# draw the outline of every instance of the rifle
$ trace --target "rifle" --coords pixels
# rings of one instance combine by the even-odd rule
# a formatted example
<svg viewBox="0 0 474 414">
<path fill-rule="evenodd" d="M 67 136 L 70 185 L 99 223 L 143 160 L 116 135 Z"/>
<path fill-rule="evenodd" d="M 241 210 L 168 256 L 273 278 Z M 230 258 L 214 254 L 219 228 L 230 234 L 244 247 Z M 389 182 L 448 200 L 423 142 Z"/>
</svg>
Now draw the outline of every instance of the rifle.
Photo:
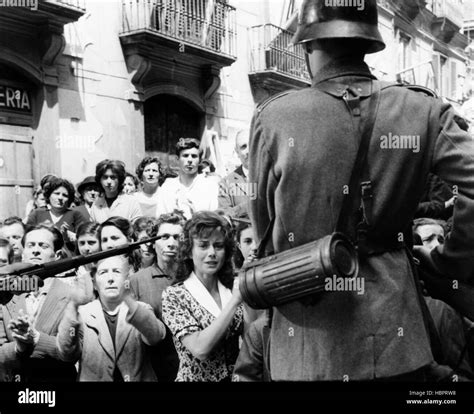
<svg viewBox="0 0 474 414">
<path fill-rule="evenodd" d="M 129 253 L 136 249 L 142 244 L 151 243 L 159 239 L 159 235 L 151 238 L 129 244 L 125 244 L 112 249 L 95 253 L 85 256 L 81 255 L 40 264 L 19 263 L 5 266 L 0 269 L 0 281 L 4 286 L 12 281 L 10 279 L 27 276 L 35 276 L 42 280 L 65 272 L 83 265 L 95 262 L 107 258 L 118 255 Z M 26 290 L 15 290 L 14 293 L 20 293 Z M 66 275 L 60 277 L 65 277 Z"/>
</svg>

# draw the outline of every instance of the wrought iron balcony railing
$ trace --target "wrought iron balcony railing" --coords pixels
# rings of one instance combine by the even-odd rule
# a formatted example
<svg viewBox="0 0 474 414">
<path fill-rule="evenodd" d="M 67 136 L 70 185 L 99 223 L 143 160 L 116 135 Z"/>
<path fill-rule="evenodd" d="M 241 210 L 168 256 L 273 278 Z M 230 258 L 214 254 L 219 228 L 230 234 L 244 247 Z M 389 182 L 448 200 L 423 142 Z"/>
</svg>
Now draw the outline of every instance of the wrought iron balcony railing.
<svg viewBox="0 0 474 414">
<path fill-rule="evenodd" d="M 303 49 L 301 45 L 290 45 L 292 33 L 272 24 L 266 24 L 249 28 L 249 32 L 251 45 L 250 58 L 250 72 L 253 73 L 269 71 L 274 71 L 304 82 L 310 83 L 310 77 L 306 67 Z"/>
<path fill-rule="evenodd" d="M 122 0 L 123 15 L 122 35 L 143 31 L 149 31 L 163 37 L 196 46 L 212 52 L 234 57 L 236 53 L 236 9 L 222 0 Z"/>
</svg>

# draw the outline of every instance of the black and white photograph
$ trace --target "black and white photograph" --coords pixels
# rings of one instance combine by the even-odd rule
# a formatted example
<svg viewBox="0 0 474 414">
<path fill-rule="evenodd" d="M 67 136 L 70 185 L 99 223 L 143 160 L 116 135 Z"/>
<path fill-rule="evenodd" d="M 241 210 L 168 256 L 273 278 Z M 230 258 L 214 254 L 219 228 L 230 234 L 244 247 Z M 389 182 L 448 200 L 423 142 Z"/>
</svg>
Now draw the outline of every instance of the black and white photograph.
<svg viewBox="0 0 474 414">
<path fill-rule="evenodd" d="M 246 411 L 261 405 L 270 413 L 279 408 L 325 412 L 385 412 L 474 413 L 474 23 L 474 0 L 0 0 L 0 414 L 27 412 L 86 412 L 106 405 L 110 411 L 189 408 L 203 411 L 214 405 Z"/>
</svg>

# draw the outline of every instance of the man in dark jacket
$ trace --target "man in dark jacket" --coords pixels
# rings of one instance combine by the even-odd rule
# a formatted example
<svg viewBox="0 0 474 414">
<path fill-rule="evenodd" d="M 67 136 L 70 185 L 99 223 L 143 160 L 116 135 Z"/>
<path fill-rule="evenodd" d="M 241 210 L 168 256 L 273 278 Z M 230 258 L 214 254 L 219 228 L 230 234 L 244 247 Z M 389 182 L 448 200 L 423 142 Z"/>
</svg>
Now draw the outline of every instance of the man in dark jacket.
<svg viewBox="0 0 474 414">
<path fill-rule="evenodd" d="M 427 184 L 425 187 L 423 194 L 415 214 L 415 218 L 427 218 L 447 220 L 452 217 L 454 202 L 455 204 L 456 197 L 453 193 L 452 189 L 438 177 L 430 172 Z"/>
<path fill-rule="evenodd" d="M 258 183 L 257 198 L 250 202 L 251 217 L 258 241 L 267 233 L 266 253 L 281 252 L 310 242 L 332 233 L 336 228 L 343 200 L 348 194 L 351 175 L 360 143 L 359 122 L 366 126 L 371 106 L 378 101 L 378 109 L 371 111 L 376 114 L 368 150 L 367 162 L 370 178 L 371 197 L 364 198 L 367 234 L 359 245 L 359 275 L 365 282 L 365 291 L 325 292 L 312 301 L 293 301 L 274 308 L 270 337 L 270 369 L 272 380 L 315 380 L 424 379 L 424 371 L 433 358 L 408 255 L 403 244 L 430 170 L 451 185 L 457 185 L 459 193 L 454 209 L 456 220 L 446 243 L 432 251 L 430 259 L 442 273 L 467 283 L 474 284 L 474 257 L 471 252 L 474 241 L 474 151 L 471 138 L 456 124 L 452 107 L 433 97 L 396 85 L 386 85 L 375 80 L 364 60 L 365 54 L 383 50 L 384 44 L 377 27 L 377 6 L 375 0 L 366 0 L 364 8 L 327 6 L 324 0 L 304 0 L 294 43 L 303 43 L 312 77 L 312 87 L 301 91 L 286 93 L 270 99 L 258 108 L 253 118 L 250 146 L 249 181 Z M 347 233 L 356 241 L 355 226 L 360 220 L 357 201 L 348 215 Z"/>
<path fill-rule="evenodd" d="M 237 133 L 235 144 L 235 150 L 242 164 L 231 173 L 224 177 L 219 184 L 219 188 L 218 205 L 225 213 L 233 217 L 237 217 L 248 213 L 248 203 L 249 199 L 255 198 L 255 187 L 248 179 L 249 147 L 249 134 L 248 130 L 242 130 Z"/>
<path fill-rule="evenodd" d="M 179 239 L 183 232 L 185 220 L 181 214 L 174 212 L 173 213 L 161 215 L 149 233 L 149 237 L 161 236 L 155 243 L 156 261 L 154 265 L 139 271 L 130 277 L 130 285 L 136 299 L 151 305 L 157 317 L 162 321 L 162 292 L 174 282 L 178 265 L 177 258 L 179 243 Z M 166 326 L 167 334 L 164 340 L 154 347 L 151 355 L 153 367 L 159 382 L 170 382 L 175 380 L 179 366 L 179 359 L 172 340 L 172 334 Z"/>
</svg>

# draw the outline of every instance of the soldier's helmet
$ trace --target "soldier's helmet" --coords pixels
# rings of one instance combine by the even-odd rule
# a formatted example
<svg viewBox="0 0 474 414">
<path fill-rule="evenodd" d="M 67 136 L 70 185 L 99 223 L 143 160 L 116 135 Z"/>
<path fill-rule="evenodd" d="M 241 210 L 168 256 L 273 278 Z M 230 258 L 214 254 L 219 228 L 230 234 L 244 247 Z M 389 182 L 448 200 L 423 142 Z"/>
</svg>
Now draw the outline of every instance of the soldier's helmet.
<svg viewBox="0 0 474 414">
<path fill-rule="evenodd" d="M 298 17 L 298 28 L 291 42 L 293 44 L 308 42 L 313 40 L 334 39 L 359 39 L 364 47 L 365 53 L 374 53 L 385 49 L 385 44 L 378 29 L 378 13 L 376 0 L 345 1 L 331 0 L 303 0 Z"/>
</svg>

